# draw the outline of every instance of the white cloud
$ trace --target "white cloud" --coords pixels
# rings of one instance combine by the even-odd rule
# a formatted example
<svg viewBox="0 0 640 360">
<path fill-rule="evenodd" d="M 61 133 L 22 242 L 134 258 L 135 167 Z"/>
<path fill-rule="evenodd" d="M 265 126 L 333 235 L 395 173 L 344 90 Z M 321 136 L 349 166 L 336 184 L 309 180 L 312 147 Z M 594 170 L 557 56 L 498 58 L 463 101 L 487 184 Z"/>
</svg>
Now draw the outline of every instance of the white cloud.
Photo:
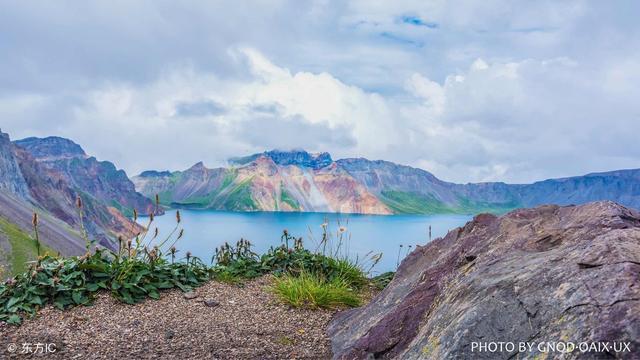
<svg viewBox="0 0 640 360">
<path fill-rule="evenodd" d="M 291 72 L 287 69 L 276 66 L 255 49 L 244 48 L 231 53 L 246 65 L 251 77 L 245 81 L 223 79 L 211 73 L 198 73 L 188 66 L 176 68 L 166 72 L 156 82 L 142 86 L 120 83 L 112 83 L 84 94 L 82 103 L 72 106 L 72 118 L 67 119 L 64 134 L 80 142 L 89 153 L 100 154 L 100 158 L 113 160 L 133 173 L 149 168 L 170 169 L 181 169 L 196 161 L 203 160 L 211 166 L 223 164 L 228 157 L 261 151 L 272 147 L 329 150 L 339 155 L 348 156 L 357 148 L 365 153 L 376 151 L 382 154 L 385 146 L 399 140 L 392 135 L 396 128 L 386 101 L 380 96 L 343 83 L 327 73 Z M 216 104 L 224 111 L 184 113 L 184 104 L 204 104 Z M 109 141 L 88 141 L 95 134 Z M 379 138 L 381 131 L 388 136 Z"/>
<path fill-rule="evenodd" d="M 463 73 L 448 76 L 442 85 L 416 74 L 409 80 L 415 95 L 424 99 L 424 133 L 432 129 L 431 144 L 425 146 L 434 148 L 428 162 L 446 176 L 460 179 L 459 175 L 467 167 L 475 180 L 490 180 L 509 179 L 513 181 L 528 181 L 549 176 L 567 176 L 593 170 L 603 170 L 639 164 L 633 138 L 621 134 L 622 129 L 636 129 L 640 105 L 631 101 L 621 104 L 613 102 L 600 73 L 590 73 L 589 69 L 572 60 L 563 58 L 546 60 L 525 60 L 514 62 L 489 64 L 478 59 Z M 603 69 L 605 79 L 610 79 L 611 68 L 627 68 L 627 61 Z M 550 168 L 557 169 L 553 175 L 549 172 Z M 415 153 L 430 153 L 424 149 Z"/>
<path fill-rule="evenodd" d="M 301 147 L 332 152 L 335 157 L 362 156 L 420 166 L 445 179 L 462 182 L 487 180 L 526 181 L 618 168 L 640 167 L 640 152 L 635 135 L 640 129 L 639 89 L 640 74 L 640 27 L 631 15 L 638 6 L 636 2 L 621 2 L 616 7 L 580 1 L 559 2 L 467 1 L 369 1 L 317 2 L 285 1 L 230 5 L 185 6 L 159 2 L 136 6 L 115 3 L 107 7 L 86 5 L 83 19 L 72 17 L 74 3 L 61 3 L 53 10 L 17 3 L 6 7 L 0 17 L 5 41 L 0 41 L 0 128 L 16 137 L 56 134 L 72 138 L 101 159 L 109 159 L 133 173 L 146 169 L 182 169 L 202 159 L 210 166 L 223 164 L 226 158 L 276 147 Z M 64 33 L 57 25 L 66 24 Z"/>
</svg>

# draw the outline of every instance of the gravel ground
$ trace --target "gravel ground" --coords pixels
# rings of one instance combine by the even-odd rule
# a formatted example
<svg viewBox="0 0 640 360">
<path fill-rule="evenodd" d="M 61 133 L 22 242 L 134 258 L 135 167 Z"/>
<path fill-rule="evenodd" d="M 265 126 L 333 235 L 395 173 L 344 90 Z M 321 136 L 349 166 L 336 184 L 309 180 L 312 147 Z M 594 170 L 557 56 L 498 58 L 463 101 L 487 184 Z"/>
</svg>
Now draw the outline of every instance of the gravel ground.
<svg viewBox="0 0 640 360">
<path fill-rule="evenodd" d="M 129 359 L 152 358 L 208 359 L 325 359 L 331 357 L 330 344 L 324 332 L 334 312 L 325 310 L 309 310 L 293 309 L 278 302 L 266 289 L 272 279 L 267 276 L 246 283 L 244 287 L 216 282 L 210 282 L 195 290 L 196 298 L 186 299 L 182 292 L 175 290 L 163 292 L 159 301 L 149 300 L 137 305 L 127 305 L 116 301 L 107 293 L 100 293 L 93 306 L 78 307 L 65 311 L 60 311 L 50 306 L 42 309 L 34 319 L 26 320 L 20 328 L 0 323 L 0 358 L 26 358 L 21 353 L 23 343 L 56 343 L 57 352 L 43 357 L 65 359 Z M 12 344 L 17 344 L 17 349 L 11 354 L 7 349 Z M 205 300 L 214 300 L 217 304 L 205 304 Z"/>
</svg>

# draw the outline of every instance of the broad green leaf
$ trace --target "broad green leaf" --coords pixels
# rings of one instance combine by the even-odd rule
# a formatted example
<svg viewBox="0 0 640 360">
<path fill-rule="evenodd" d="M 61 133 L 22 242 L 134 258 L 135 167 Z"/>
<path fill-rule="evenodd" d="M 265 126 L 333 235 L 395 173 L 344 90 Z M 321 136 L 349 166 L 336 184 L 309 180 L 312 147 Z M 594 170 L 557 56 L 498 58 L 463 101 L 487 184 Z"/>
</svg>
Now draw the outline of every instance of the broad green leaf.
<svg viewBox="0 0 640 360">
<path fill-rule="evenodd" d="M 7 323 L 14 325 L 18 325 L 21 324 L 22 320 L 23 319 L 19 316 L 15 314 L 12 315 L 8 317 Z"/>
<path fill-rule="evenodd" d="M 81 291 L 73 291 L 72 293 L 72 297 L 73 301 L 77 304 L 82 304 L 83 302 L 83 295 Z"/>
</svg>

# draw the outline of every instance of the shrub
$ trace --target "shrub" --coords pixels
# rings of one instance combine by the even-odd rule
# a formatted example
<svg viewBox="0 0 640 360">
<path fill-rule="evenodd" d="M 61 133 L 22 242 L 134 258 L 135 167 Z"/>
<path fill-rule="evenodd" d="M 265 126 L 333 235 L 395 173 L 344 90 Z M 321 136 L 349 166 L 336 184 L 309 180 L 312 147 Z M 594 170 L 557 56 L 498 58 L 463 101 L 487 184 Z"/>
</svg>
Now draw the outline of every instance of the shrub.
<svg viewBox="0 0 640 360">
<path fill-rule="evenodd" d="M 347 307 L 355 307 L 360 305 L 360 299 L 357 293 L 350 285 L 348 281 L 340 277 L 335 277 L 331 279 L 327 279 L 319 275 L 306 272 L 303 272 L 297 275 L 287 274 L 281 275 L 276 278 L 271 289 L 281 300 L 295 307 L 318 308 L 326 308 L 333 309 Z"/>
</svg>

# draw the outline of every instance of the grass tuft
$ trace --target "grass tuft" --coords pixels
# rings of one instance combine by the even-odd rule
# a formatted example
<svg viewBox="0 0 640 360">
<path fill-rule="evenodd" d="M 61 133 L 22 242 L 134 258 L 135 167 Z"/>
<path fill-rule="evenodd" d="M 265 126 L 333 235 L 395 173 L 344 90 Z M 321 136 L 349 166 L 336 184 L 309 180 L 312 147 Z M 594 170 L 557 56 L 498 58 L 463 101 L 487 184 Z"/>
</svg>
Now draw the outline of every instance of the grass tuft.
<svg viewBox="0 0 640 360">
<path fill-rule="evenodd" d="M 331 280 L 327 280 L 320 276 L 305 272 L 296 275 L 284 274 L 275 278 L 272 290 L 282 301 L 295 307 L 312 308 L 321 308 L 334 309 L 348 307 L 355 307 L 360 306 L 361 302 L 360 298 L 355 290 L 351 288 L 348 281 L 340 277 L 335 277 Z"/>
</svg>

